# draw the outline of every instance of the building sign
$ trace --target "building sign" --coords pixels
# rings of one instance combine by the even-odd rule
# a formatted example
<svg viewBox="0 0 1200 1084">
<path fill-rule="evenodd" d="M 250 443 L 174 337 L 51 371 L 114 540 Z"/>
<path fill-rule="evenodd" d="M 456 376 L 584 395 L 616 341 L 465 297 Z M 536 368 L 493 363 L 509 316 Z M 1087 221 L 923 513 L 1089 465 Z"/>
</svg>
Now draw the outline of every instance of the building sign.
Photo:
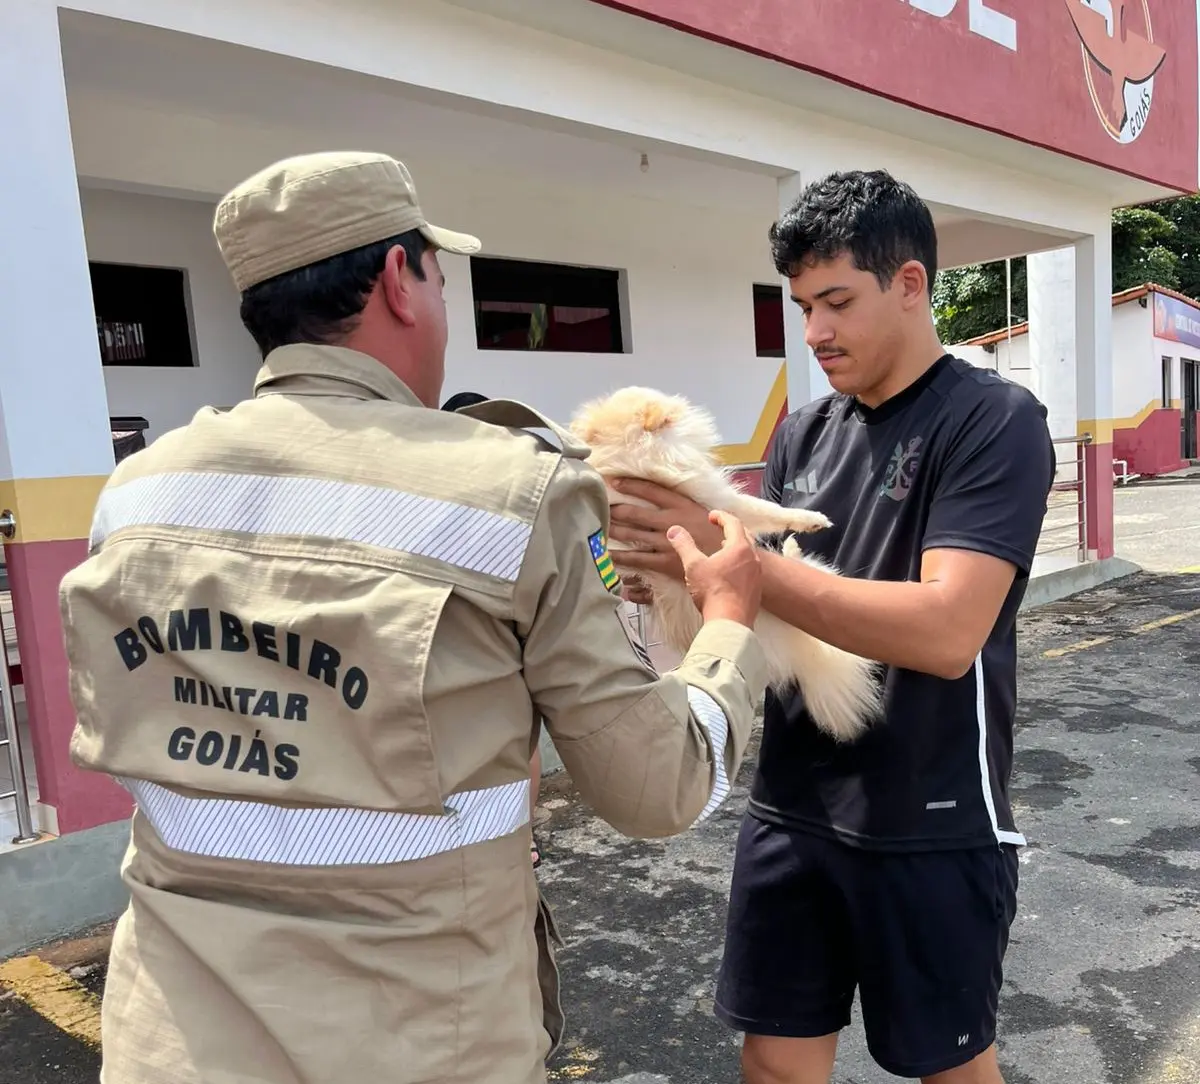
<svg viewBox="0 0 1200 1084">
<path fill-rule="evenodd" d="M 1155 78 L 1167 58 L 1167 49 L 1155 42 L 1149 0 L 1066 0 L 1071 17 L 1083 47 L 1083 65 L 1090 99 L 1102 126 L 1112 139 L 1122 144 L 1133 143 L 1145 129 L 1153 105 Z"/>
<path fill-rule="evenodd" d="M 1154 336 L 1168 340 L 1200 350 L 1200 308 L 1176 298 L 1155 292 L 1153 298 Z"/>
<path fill-rule="evenodd" d="M 1198 188 L 1197 7 L 1186 0 L 759 0 L 751 5 L 722 0 L 597 0 L 602 3 L 822 75 L 881 96 L 1182 191 Z"/>
</svg>

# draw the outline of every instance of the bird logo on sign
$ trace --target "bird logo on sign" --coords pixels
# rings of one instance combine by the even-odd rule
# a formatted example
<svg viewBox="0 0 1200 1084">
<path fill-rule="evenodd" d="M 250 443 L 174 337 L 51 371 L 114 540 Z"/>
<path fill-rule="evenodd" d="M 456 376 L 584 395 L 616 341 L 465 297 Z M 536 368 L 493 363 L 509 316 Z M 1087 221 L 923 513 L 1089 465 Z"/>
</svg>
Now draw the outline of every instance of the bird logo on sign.
<svg viewBox="0 0 1200 1084">
<path fill-rule="evenodd" d="M 1154 79 L 1166 59 L 1166 50 L 1154 41 L 1148 0 L 1064 0 L 1081 43 L 1086 80 L 1091 100 L 1104 128 L 1115 141 L 1124 144 L 1132 143 L 1142 132 L 1148 119 L 1153 99 Z M 1105 74 L 1112 81 L 1106 99 L 1097 87 Z"/>
</svg>

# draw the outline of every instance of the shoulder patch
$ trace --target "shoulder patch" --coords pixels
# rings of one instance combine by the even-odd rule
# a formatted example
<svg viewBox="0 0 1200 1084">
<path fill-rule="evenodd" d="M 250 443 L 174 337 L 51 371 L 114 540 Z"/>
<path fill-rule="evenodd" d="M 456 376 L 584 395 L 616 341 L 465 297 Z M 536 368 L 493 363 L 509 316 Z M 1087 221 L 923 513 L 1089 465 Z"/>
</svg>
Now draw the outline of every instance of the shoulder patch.
<svg viewBox="0 0 1200 1084">
<path fill-rule="evenodd" d="M 605 588 L 611 592 L 617 592 L 620 587 L 620 579 L 608 549 L 603 528 L 589 536 L 588 543 L 591 555 Z"/>
<path fill-rule="evenodd" d="M 490 399 L 484 402 L 460 408 L 456 412 L 490 424 L 509 428 L 549 430 L 559 442 L 562 454 L 568 458 L 585 459 L 590 455 L 591 449 L 577 438 L 567 429 L 528 405 L 514 400 Z"/>
</svg>

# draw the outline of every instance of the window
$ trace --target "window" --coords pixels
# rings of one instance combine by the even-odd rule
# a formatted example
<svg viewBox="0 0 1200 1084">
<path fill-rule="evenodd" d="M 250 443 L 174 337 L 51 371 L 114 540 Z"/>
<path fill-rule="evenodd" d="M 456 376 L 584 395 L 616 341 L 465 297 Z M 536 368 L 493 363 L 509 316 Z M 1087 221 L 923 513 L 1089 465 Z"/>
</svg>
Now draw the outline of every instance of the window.
<svg viewBox="0 0 1200 1084">
<path fill-rule="evenodd" d="M 195 364 L 186 291 L 186 278 L 184 270 L 91 262 L 89 266 L 102 365 L 108 366 L 190 367 Z"/>
<path fill-rule="evenodd" d="M 782 286 L 755 284 L 753 288 L 753 297 L 756 351 L 757 357 L 785 357 L 783 294 Z"/>
<path fill-rule="evenodd" d="M 471 257 L 471 270 L 478 349 L 485 350 L 508 350 L 560 352 L 621 353 L 625 351 L 621 299 L 621 271 L 497 258 Z"/>
<path fill-rule="evenodd" d="M 1163 356 L 1162 361 L 1162 408 L 1169 408 L 1173 407 L 1173 358 Z"/>
</svg>

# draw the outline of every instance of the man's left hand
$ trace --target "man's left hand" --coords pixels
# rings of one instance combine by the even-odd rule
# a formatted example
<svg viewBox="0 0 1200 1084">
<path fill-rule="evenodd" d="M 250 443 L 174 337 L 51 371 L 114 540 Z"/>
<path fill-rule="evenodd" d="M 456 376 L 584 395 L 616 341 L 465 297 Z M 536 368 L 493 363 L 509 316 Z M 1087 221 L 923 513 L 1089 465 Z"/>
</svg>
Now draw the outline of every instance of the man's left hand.
<svg viewBox="0 0 1200 1084">
<path fill-rule="evenodd" d="M 683 581 L 683 569 L 676 552 L 665 536 L 671 526 L 683 526 L 703 553 L 710 555 L 721 548 L 723 537 L 722 529 L 709 521 L 709 510 L 669 489 L 642 480 L 618 479 L 610 484 L 620 493 L 653 504 L 652 508 L 629 504 L 615 504 L 610 509 L 610 537 L 634 548 L 627 550 L 612 549 L 610 553 L 615 565 L 625 570 L 654 572 Z"/>
</svg>

